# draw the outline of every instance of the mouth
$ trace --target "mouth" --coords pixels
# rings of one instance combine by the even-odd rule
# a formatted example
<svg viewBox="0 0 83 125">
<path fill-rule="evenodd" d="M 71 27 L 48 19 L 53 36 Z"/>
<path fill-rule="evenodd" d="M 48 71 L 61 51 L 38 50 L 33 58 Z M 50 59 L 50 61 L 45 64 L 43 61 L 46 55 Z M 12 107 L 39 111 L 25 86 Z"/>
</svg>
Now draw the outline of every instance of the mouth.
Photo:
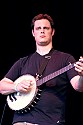
<svg viewBox="0 0 83 125">
<path fill-rule="evenodd" d="M 44 38 L 47 36 L 43 35 L 39 37 Z"/>
</svg>

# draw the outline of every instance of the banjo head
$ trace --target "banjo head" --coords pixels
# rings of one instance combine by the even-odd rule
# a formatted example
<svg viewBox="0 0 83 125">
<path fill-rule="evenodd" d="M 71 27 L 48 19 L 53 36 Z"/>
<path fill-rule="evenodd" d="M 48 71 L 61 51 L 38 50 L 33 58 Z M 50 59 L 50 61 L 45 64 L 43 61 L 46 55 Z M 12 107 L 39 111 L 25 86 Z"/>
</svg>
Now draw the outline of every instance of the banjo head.
<svg viewBox="0 0 83 125">
<path fill-rule="evenodd" d="M 8 106 L 11 108 L 9 109 L 16 110 L 20 110 L 25 108 L 31 104 L 35 97 L 37 92 L 36 81 L 34 77 L 31 75 L 27 74 L 22 76 L 20 76 L 17 80 L 16 78 L 15 83 L 19 83 L 19 85 L 21 81 L 26 80 L 32 80 L 34 83 L 32 86 L 31 90 L 26 93 L 21 93 L 17 92 L 13 94 L 13 97 L 11 93 L 11 100 L 9 95 L 7 96 L 7 100 Z"/>
</svg>

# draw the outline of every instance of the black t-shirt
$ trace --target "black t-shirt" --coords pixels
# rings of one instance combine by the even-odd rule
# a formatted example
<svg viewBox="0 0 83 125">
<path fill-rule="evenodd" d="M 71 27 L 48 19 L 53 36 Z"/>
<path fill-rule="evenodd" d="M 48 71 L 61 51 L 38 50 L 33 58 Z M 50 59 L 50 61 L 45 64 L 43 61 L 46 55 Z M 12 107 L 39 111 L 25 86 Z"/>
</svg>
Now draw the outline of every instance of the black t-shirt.
<svg viewBox="0 0 83 125">
<path fill-rule="evenodd" d="M 28 112 L 23 114 L 19 114 L 16 112 L 15 112 L 13 120 L 13 123 L 20 122 L 24 121 L 41 125 L 58 125 L 61 123 L 62 123 L 61 125 L 64 125 L 65 119 L 65 105 L 67 94 L 68 87 L 70 86 L 70 82 L 71 78 L 78 74 L 77 73 L 73 68 L 57 76 L 52 79 L 51 79 L 42 85 L 42 92 L 39 100 L 35 106 Z M 14 81 L 19 77 L 26 74 L 29 74 L 35 77 L 37 72 L 38 72 L 40 65 L 41 65 L 44 58 L 44 56 L 42 56 L 36 52 L 29 56 L 28 56 L 21 58 L 14 64 L 6 75 L 6 77 Z M 68 63 L 74 63 L 75 61 L 74 57 L 69 54 L 55 50 L 52 55 L 50 61 L 49 59 L 48 65 L 47 65 L 45 70 L 42 76 L 42 78 L 57 71 L 58 70 L 68 65 L 70 64 Z"/>
</svg>

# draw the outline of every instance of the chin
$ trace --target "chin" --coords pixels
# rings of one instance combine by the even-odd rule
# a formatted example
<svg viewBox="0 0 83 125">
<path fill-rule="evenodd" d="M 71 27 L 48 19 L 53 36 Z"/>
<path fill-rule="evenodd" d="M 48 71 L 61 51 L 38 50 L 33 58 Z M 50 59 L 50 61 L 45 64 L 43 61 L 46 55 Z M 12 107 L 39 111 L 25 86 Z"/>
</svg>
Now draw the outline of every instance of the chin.
<svg viewBox="0 0 83 125">
<path fill-rule="evenodd" d="M 41 46 L 45 46 L 49 44 L 46 42 L 40 42 L 39 46 L 40 45 Z"/>
</svg>

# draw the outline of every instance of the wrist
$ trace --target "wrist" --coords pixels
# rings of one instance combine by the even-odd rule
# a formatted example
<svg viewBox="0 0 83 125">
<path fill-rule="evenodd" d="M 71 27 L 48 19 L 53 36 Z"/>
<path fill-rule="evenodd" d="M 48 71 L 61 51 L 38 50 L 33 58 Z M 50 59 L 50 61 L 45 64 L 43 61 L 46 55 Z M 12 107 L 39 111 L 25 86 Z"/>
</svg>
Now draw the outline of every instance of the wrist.
<svg viewBox="0 0 83 125">
<path fill-rule="evenodd" d="M 19 83 L 14 83 L 14 89 L 17 93 L 18 91 L 17 87 Z"/>
</svg>

